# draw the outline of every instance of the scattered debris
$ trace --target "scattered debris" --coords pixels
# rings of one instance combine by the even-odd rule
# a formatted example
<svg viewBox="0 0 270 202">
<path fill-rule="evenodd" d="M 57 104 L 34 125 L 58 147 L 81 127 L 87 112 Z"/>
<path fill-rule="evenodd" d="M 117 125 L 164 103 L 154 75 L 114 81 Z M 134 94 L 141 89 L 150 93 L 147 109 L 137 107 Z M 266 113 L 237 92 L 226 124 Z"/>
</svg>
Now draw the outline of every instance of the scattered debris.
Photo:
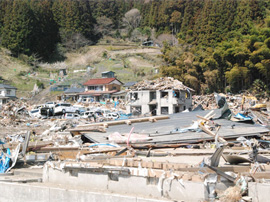
<svg viewBox="0 0 270 202">
<path fill-rule="evenodd" d="M 207 191 L 206 200 L 237 201 L 247 197 L 250 182 L 259 182 L 269 178 L 270 146 L 269 130 L 267 127 L 269 118 L 268 111 L 264 108 L 254 110 L 247 97 L 243 103 L 240 95 L 228 95 L 214 94 L 205 96 L 193 96 L 194 111 L 167 116 L 134 117 L 128 115 L 120 108 L 112 110 L 113 103 L 109 108 L 102 108 L 96 103 L 92 105 L 70 106 L 80 110 L 75 112 L 78 118 L 66 118 L 66 109 L 58 114 L 54 113 L 56 103 L 33 106 L 26 102 L 20 101 L 12 101 L 3 106 L 0 112 L 0 124 L 2 128 L 0 168 L 0 173 L 9 174 L 18 167 L 32 166 L 33 170 L 43 167 L 45 175 L 50 175 L 50 169 L 59 170 L 59 176 L 63 172 L 68 172 L 75 178 L 80 172 L 98 175 L 108 175 L 108 179 L 118 184 L 121 178 L 136 177 L 145 177 L 148 184 L 155 185 L 160 197 L 179 201 L 178 194 L 170 195 L 174 190 L 178 190 L 181 197 L 186 197 L 183 193 L 188 190 L 188 182 L 203 183 Z M 182 83 L 170 78 L 161 78 L 151 82 L 145 81 L 136 84 L 131 88 L 140 89 L 159 89 L 163 90 L 168 88 L 187 89 Z M 15 183 L 41 182 L 41 177 L 22 179 L 0 179 L 0 180 Z M 37 110 L 38 116 L 34 116 L 32 110 Z M 114 112 L 117 118 L 107 115 Z M 43 176 L 44 181 L 52 179 Z M 223 183 L 227 185 L 221 186 L 217 185 Z M 103 185 L 108 189 L 109 185 Z M 128 190 L 133 194 L 132 190 Z"/>
</svg>

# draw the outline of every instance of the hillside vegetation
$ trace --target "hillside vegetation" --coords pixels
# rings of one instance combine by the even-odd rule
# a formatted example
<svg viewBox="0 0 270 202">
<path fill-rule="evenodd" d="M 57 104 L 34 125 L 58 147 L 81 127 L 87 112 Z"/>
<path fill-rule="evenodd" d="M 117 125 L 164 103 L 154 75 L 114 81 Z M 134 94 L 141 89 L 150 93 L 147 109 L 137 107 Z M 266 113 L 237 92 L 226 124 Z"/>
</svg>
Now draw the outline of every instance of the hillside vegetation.
<svg viewBox="0 0 270 202">
<path fill-rule="evenodd" d="M 116 71 L 120 79 L 127 81 L 154 77 L 153 69 L 160 67 L 160 76 L 172 76 L 183 81 L 187 85 L 193 88 L 199 93 L 209 93 L 214 91 L 235 93 L 241 91 L 259 89 L 267 95 L 270 85 L 270 16 L 269 12 L 270 4 L 268 0 L 203 0 L 199 1 L 189 0 L 102 0 L 98 1 L 82 0 L 75 1 L 71 0 L 20 0 L 1 0 L 0 5 L 0 29 L 1 45 L 11 51 L 11 56 L 22 66 L 28 66 L 28 71 L 40 72 L 38 77 L 27 77 L 29 83 L 36 79 L 46 83 L 52 74 L 57 74 L 57 67 L 66 66 L 69 70 L 69 79 L 75 81 L 81 77 L 86 79 L 97 75 L 101 72 L 107 70 Z M 159 50 L 155 48 L 151 49 L 141 49 L 137 52 L 139 46 L 142 42 L 150 40 L 162 47 L 162 58 L 157 57 Z M 88 66 L 94 67 L 91 73 L 80 75 L 73 70 L 84 69 Z M 12 68 L 10 64 L 5 67 Z"/>
</svg>

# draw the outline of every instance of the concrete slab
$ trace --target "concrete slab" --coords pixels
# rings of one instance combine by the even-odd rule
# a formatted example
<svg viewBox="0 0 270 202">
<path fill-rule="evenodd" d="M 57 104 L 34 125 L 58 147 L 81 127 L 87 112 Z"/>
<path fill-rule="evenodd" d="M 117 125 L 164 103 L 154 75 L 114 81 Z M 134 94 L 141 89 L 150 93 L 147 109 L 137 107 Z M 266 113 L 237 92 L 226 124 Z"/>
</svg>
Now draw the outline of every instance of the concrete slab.
<svg viewBox="0 0 270 202">
<path fill-rule="evenodd" d="M 270 191 L 269 193 L 270 187 L 270 183 L 265 183 L 249 182 L 248 185 L 248 194 L 251 198 L 252 196 L 252 202 L 260 202 L 269 201 L 270 195 Z"/>
<path fill-rule="evenodd" d="M 0 183 L 0 191 L 1 189 L 0 200 L 2 202 L 26 202 L 24 201 L 31 202 L 38 202 L 36 201 L 43 202 L 50 202 L 49 200 L 50 188 L 46 188 L 46 187 L 41 188 L 37 186 L 31 186 L 22 184 L 8 183 Z"/>
<path fill-rule="evenodd" d="M 1 191 L 0 200 L 2 202 L 38 202 L 72 202 L 76 201 L 85 202 L 90 202 L 88 201 L 95 202 L 105 201 L 114 202 L 173 202 L 169 200 L 159 200 L 148 198 L 124 195 L 106 193 L 102 192 L 91 192 L 78 190 L 66 189 L 58 188 L 50 186 L 46 186 L 42 183 L 40 186 L 28 184 L 3 183 L 2 183 L 0 181 L 0 187 Z"/>
</svg>

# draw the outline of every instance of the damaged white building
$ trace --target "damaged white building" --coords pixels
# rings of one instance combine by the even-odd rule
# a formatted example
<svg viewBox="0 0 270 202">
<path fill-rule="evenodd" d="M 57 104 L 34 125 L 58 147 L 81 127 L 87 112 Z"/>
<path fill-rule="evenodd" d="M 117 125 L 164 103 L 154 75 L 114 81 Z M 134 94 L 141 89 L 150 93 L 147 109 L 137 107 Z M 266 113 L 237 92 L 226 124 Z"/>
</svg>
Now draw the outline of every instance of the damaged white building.
<svg viewBox="0 0 270 202">
<path fill-rule="evenodd" d="M 142 81 L 134 85 L 131 89 L 127 96 L 127 112 L 139 115 L 145 115 L 149 114 L 154 115 L 169 114 L 178 113 L 187 109 L 191 110 L 192 102 L 192 93 L 194 90 L 184 85 L 178 80 L 174 79 L 170 77 L 166 77 L 150 81 Z"/>
</svg>

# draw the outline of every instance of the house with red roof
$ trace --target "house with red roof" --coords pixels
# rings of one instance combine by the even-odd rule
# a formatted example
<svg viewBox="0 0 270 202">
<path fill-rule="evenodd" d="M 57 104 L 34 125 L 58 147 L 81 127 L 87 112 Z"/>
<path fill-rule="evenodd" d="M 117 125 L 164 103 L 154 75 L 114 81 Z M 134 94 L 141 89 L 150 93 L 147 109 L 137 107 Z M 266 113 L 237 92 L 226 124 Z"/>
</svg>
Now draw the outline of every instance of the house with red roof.
<svg viewBox="0 0 270 202">
<path fill-rule="evenodd" d="M 92 98 L 94 102 L 95 101 L 104 101 L 111 98 L 113 94 L 120 91 L 123 84 L 123 83 L 116 78 L 97 78 L 95 79 L 91 79 L 87 81 L 83 84 L 85 89 L 85 92 L 80 93 L 80 96 L 83 98 Z"/>
</svg>

